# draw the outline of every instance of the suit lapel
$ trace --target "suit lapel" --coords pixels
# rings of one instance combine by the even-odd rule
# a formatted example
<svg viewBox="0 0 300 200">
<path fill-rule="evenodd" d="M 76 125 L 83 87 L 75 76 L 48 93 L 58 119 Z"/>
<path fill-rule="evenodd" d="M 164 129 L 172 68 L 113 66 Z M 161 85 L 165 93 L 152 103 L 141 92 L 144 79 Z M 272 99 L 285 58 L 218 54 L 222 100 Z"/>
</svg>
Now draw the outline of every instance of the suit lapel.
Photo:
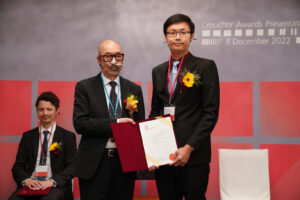
<svg viewBox="0 0 300 200">
<path fill-rule="evenodd" d="M 60 143 L 58 142 L 61 142 L 61 133 L 60 128 L 57 124 L 56 127 L 53 137 L 52 143 L 56 142 Z"/>
<path fill-rule="evenodd" d="M 130 89 L 127 84 L 125 79 L 124 78 L 120 76 L 120 80 L 121 96 L 122 112 L 122 116 L 128 116 L 128 113 L 126 109 L 125 110 L 125 105 L 124 100 L 128 98 L 126 97 L 131 93 Z"/>
<path fill-rule="evenodd" d="M 181 73 L 185 70 L 190 71 L 188 72 L 192 72 L 192 68 L 193 69 L 195 64 L 194 61 L 194 57 L 191 53 L 183 65 L 181 69 L 180 73 L 177 78 L 177 82 L 174 92 L 172 96 L 172 98 L 171 102 L 173 102 L 176 97 L 180 92 L 180 86 L 181 88 L 180 83 Z"/>
<path fill-rule="evenodd" d="M 32 135 L 32 139 L 33 151 L 34 165 L 36 162 L 38 153 L 38 149 L 40 144 L 39 139 L 39 127 L 38 127 L 34 129 Z"/>
<path fill-rule="evenodd" d="M 62 139 L 62 133 L 60 128 L 57 124 L 56 127 L 53 137 L 52 144 L 55 142 L 59 143 L 62 142 L 63 142 Z M 52 152 L 50 152 L 50 163 L 53 174 L 54 174 L 56 173 L 57 163 L 58 165 L 57 161 L 56 157 L 58 157 Z M 64 149 L 64 146 L 63 147 Z"/>
<path fill-rule="evenodd" d="M 158 91 L 163 91 L 163 95 L 165 98 L 164 100 L 167 102 L 169 102 L 169 99 L 170 95 L 168 91 L 168 84 L 167 86 L 168 82 L 167 78 L 168 68 L 168 62 L 166 62 L 161 69 L 161 70 L 158 75 L 158 84 L 157 84 L 159 88 L 158 87 Z"/>
<path fill-rule="evenodd" d="M 95 77 L 93 86 L 95 91 L 96 96 L 99 103 L 98 105 L 102 106 L 101 111 L 105 112 L 105 115 L 108 116 L 109 116 L 108 110 L 108 106 L 106 100 L 106 94 L 105 92 L 103 83 L 101 78 L 100 75 L 102 72 L 100 73 Z M 103 109 L 104 105 L 106 109 Z"/>
</svg>

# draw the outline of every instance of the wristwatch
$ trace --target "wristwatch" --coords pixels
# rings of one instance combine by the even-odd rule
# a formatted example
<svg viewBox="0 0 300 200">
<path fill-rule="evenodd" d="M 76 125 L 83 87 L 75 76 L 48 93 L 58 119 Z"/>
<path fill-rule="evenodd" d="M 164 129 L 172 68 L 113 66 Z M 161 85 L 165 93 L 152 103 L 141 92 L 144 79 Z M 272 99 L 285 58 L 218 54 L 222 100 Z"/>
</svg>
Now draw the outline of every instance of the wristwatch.
<svg viewBox="0 0 300 200">
<path fill-rule="evenodd" d="M 57 183 L 54 179 L 50 178 L 48 179 L 51 180 L 53 183 L 53 187 L 57 187 Z"/>
</svg>

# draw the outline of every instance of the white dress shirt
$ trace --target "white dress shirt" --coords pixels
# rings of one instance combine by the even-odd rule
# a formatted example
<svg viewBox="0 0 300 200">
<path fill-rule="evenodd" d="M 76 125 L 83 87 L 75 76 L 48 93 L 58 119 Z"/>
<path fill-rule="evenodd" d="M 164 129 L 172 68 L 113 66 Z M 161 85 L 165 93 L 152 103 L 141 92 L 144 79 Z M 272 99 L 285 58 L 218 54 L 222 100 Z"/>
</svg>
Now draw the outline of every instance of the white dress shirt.
<svg viewBox="0 0 300 200">
<path fill-rule="evenodd" d="M 106 100 L 108 108 L 109 110 L 109 104 L 110 106 L 109 100 L 109 96 L 111 89 L 111 85 L 108 83 L 112 81 L 109 78 L 105 77 L 105 76 L 102 72 L 103 78 L 103 80 L 107 90 L 108 94 L 107 95 L 105 90 L 105 92 Z M 106 145 L 106 148 L 116 148 L 116 143 L 114 142 L 110 139 L 109 139 Z M 119 82 L 120 78 L 119 75 L 114 81 L 116 84 L 115 91 L 117 95 L 118 93 L 118 88 L 120 87 Z M 119 100 L 119 105 L 121 108 L 122 110 L 121 93 L 121 88 L 120 88 L 120 92 L 118 102 Z M 114 104 L 113 106 L 115 106 Z"/>
<path fill-rule="evenodd" d="M 55 130 L 56 130 L 56 123 L 54 123 L 53 126 L 52 126 L 47 129 L 46 129 L 42 126 L 39 127 L 39 145 L 37 157 L 35 170 L 33 172 L 31 178 L 35 178 L 36 167 L 39 166 L 41 153 L 41 144 L 43 143 L 44 137 L 43 131 L 48 130 L 50 134 L 51 135 L 46 137 L 49 137 L 48 141 L 47 156 L 46 160 L 47 172 L 47 176 L 46 180 L 48 180 L 52 177 L 52 173 L 50 157 L 50 153 L 49 148 L 52 143 Z"/>
</svg>

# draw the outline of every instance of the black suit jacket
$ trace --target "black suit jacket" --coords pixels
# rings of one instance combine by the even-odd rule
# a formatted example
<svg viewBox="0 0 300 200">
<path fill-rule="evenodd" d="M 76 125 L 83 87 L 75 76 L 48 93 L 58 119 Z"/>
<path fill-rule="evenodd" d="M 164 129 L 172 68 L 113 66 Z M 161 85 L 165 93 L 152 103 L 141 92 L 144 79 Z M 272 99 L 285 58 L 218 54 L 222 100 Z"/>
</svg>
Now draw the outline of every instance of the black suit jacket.
<svg viewBox="0 0 300 200">
<path fill-rule="evenodd" d="M 185 92 L 180 93 L 179 75 L 177 80 L 177 84 L 170 104 L 176 105 L 175 114 L 175 120 L 173 124 L 177 141 L 179 147 L 182 147 L 187 144 L 191 145 L 194 149 L 187 164 L 189 165 L 196 164 L 206 163 L 210 162 L 211 152 L 211 142 L 210 135 L 218 119 L 219 103 L 219 81 L 217 69 L 214 61 L 196 57 L 190 54 L 182 66 L 181 72 L 185 69 L 192 73 L 197 73 L 201 78 L 203 84 L 199 87 L 194 86 Z M 152 72 L 153 86 L 152 106 L 150 114 L 150 117 L 154 117 L 163 114 L 163 110 L 164 106 L 169 104 L 169 93 L 167 87 L 166 81 L 168 66 L 168 61 L 155 67 Z"/>
<path fill-rule="evenodd" d="M 108 139 L 113 136 L 110 126 L 110 122 L 116 122 L 116 119 L 109 119 L 108 106 L 106 100 L 106 95 L 100 75 L 99 73 L 98 75 L 78 82 L 75 89 L 75 96 L 73 116 L 73 122 L 76 132 L 82 136 L 79 146 L 76 164 L 76 176 L 83 179 L 90 179 L 95 173 L 100 163 Z M 133 117 L 135 121 L 144 119 L 145 117 L 143 95 L 140 87 L 132 82 L 120 76 L 122 108 L 122 117 L 129 117 L 129 114 L 125 107 L 124 101 L 127 97 L 131 93 L 138 97 L 139 101 L 138 106 L 138 112 L 135 112 Z"/>
<path fill-rule="evenodd" d="M 53 139 L 53 143 L 55 142 L 62 143 L 63 147 L 63 151 L 56 155 L 52 152 L 50 152 L 50 159 L 52 172 L 53 176 L 51 177 L 58 183 L 57 187 L 64 189 L 65 193 L 65 199 L 73 199 L 72 186 L 71 181 L 74 175 L 74 171 L 76 148 L 76 139 L 75 134 L 64 129 L 56 125 L 56 129 L 54 133 Z M 39 144 L 39 131 L 38 127 L 23 133 L 19 146 L 18 151 L 15 162 L 12 169 L 13 176 L 17 184 L 18 188 L 22 187 L 22 181 L 28 178 L 30 178 L 35 168 L 38 152 Z"/>
</svg>

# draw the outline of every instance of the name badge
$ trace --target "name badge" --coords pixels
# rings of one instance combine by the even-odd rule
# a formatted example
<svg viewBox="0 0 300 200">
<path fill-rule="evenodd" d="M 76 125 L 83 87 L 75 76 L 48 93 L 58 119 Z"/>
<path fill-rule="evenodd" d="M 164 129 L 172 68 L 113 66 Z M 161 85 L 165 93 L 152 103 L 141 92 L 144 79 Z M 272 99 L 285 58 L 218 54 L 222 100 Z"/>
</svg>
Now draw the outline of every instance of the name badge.
<svg viewBox="0 0 300 200">
<path fill-rule="evenodd" d="M 172 121 L 175 121 L 175 106 L 165 106 L 164 109 L 164 115 L 169 114 L 170 114 Z"/>
<path fill-rule="evenodd" d="M 40 165 L 36 167 L 35 177 L 47 177 L 47 172 L 48 174 L 47 170 L 47 166 L 45 165 L 40 166 L 42 165 Z"/>
</svg>

